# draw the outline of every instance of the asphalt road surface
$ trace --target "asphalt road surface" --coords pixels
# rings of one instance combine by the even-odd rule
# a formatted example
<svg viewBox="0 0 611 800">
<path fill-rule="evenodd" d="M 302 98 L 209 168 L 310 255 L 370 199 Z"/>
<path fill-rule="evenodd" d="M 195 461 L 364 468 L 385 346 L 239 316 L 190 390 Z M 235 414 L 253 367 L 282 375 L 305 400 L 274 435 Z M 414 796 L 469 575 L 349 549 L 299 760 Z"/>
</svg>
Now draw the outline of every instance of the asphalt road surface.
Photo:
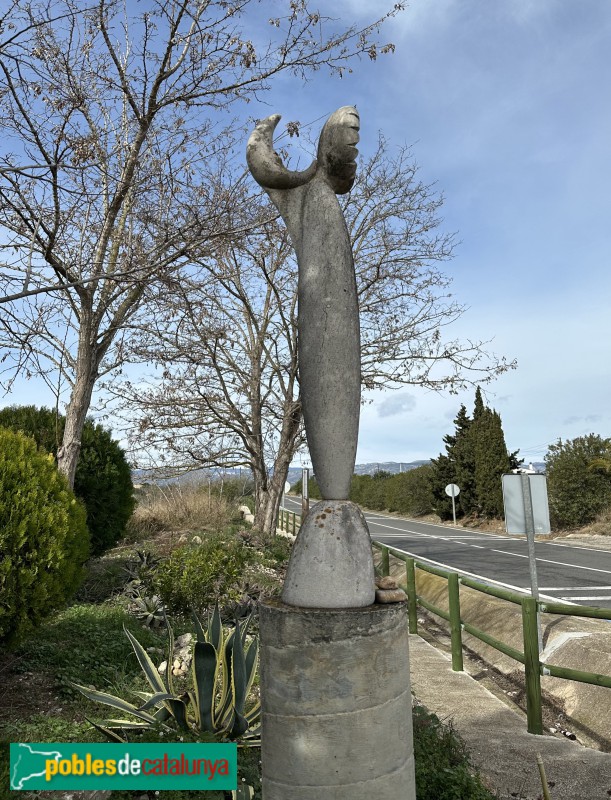
<svg viewBox="0 0 611 800">
<path fill-rule="evenodd" d="M 452 569 L 475 578 L 508 588 L 530 591 L 530 575 L 526 537 L 501 535 L 426 523 L 367 511 L 365 515 L 372 538 L 396 548 L 432 565 Z M 558 543 L 537 541 L 535 545 L 537 572 L 540 598 L 599 607 L 611 608 L 611 551 Z M 301 513 L 301 500 L 293 497 L 285 497 L 285 507 L 291 511 Z"/>
</svg>

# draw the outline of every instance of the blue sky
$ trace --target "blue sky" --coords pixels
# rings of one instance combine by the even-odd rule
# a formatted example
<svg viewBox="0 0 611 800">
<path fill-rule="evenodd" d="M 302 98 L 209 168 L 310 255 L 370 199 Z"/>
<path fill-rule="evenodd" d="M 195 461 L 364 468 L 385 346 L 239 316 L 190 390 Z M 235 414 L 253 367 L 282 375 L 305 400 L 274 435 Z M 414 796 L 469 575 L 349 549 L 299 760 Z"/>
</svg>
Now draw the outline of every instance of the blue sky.
<svg viewBox="0 0 611 800">
<path fill-rule="evenodd" d="M 367 153 L 379 128 L 394 144 L 411 143 L 424 179 L 436 182 L 445 195 L 444 228 L 458 233 L 461 244 L 446 270 L 454 279 L 453 294 L 470 309 L 453 329 L 458 336 L 493 340 L 490 349 L 518 361 L 518 368 L 488 386 L 488 402 L 501 413 L 508 447 L 521 450 L 527 461 L 543 459 L 548 442 L 593 432 L 611 436 L 611 354 L 609 304 L 611 297 L 611 228 L 609 194 L 611 183 L 611 50 L 611 6 L 607 0 L 414 0 L 408 9 L 385 28 L 383 37 L 396 44 L 396 53 L 373 64 L 361 64 L 355 75 L 325 89 L 326 112 L 339 105 L 357 102 L 362 122 L 361 152 Z M 376 394 L 362 412 L 358 461 L 405 461 L 437 455 L 461 402 L 472 408 L 473 392 L 444 397 L 413 386 L 396 393 Z M 322 107 L 319 81 L 304 86 L 297 98 L 279 93 L 275 108 L 288 120 Z M 349 0 L 339 3 L 343 17 L 376 12 L 381 3 Z"/>
<path fill-rule="evenodd" d="M 590 432 L 611 436 L 611 340 L 608 308 L 611 298 L 611 228 L 609 195 L 611 184 L 611 4 L 606 0 L 417 0 L 383 28 L 380 39 L 396 44 L 396 54 L 356 63 L 353 75 L 333 81 L 322 71 L 306 85 L 285 75 L 267 95 L 268 106 L 251 104 L 246 112 L 258 118 L 278 111 L 284 119 L 306 123 L 325 117 L 341 105 L 357 104 L 361 118 L 361 153 L 370 155 L 380 129 L 393 145 L 411 144 L 425 182 L 435 181 L 445 197 L 443 230 L 456 231 L 461 244 L 444 270 L 453 277 L 454 297 L 470 309 L 451 331 L 457 337 L 493 340 L 488 348 L 518 362 L 518 368 L 486 387 L 488 402 L 501 413 L 509 449 L 520 449 L 526 460 L 541 460 L 549 442 Z M 473 390 L 457 396 L 438 395 L 414 386 L 370 396 L 362 411 L 358 461 L 408 461 L 437 455 L 461 402 L 472 408 Z M 319 0 L 320 11 L 348 21 L 365 22 L 385 9 L 384 0 Z M 12 396 L 0 400 L 0 405 L 9 402 L 46 402 L 31 386 L 20 384 Z"/>
</svg>

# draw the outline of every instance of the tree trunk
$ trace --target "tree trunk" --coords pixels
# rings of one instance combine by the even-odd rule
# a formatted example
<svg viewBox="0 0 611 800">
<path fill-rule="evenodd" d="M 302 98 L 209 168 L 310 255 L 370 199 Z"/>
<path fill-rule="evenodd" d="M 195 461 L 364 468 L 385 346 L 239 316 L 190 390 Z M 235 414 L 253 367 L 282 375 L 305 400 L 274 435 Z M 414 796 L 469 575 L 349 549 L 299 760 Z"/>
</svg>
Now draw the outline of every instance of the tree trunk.
<svg viewBox="0 0 611 800">
<path fill-rule="evenodd" d="M 91 340 L 87 330 L 86 334 L 81 333 L 78 351 L 75 380 L 66 412 L 66 421 L 62 443 L 57 455 L 57 463 L 58 469 L 67 479 L 70 486 L 74 487 L 75 475 L 80 454 L 82 433 L 90 406 L 97 373 L 97 360 L 95 350 L 90 344 Z"/>
<path fill-rule="evenodd" d="M 277 453 L 274 463 L 273 476 L 268 475 L 262 458 L 259 465 L 253 465 L 253 472 L 255 483 L 255 512 L 254 526 L 261 530 L 266 536 L 274 535 L 285 482 L 291 461 L 295 453 L 301 422 L 301 402 L 290 400 L 290 409 L 284 416 Z"/>
<path fill-rule="evenodd" d="M 266 537 L 270 537 L 274 535 L 276 528 L 283 487 L 286 479 L 286 470 L 281 478 L 276 474 L 268 480 L 267 489 L 260 492 L 258 501 L 255 509 L 254 526 L 260 530 Z"/>
</svg>

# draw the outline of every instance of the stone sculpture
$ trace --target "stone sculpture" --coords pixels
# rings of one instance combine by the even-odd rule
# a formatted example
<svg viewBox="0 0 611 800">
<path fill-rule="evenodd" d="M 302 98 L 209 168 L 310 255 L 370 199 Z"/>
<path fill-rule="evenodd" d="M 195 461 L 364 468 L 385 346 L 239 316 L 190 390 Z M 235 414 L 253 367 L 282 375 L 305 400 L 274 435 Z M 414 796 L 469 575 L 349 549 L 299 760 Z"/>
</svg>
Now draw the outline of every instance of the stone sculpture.
<svg viewBox="0 0 611 800">
<path fill-rule="evenodd" d="M 312 508 L 296 539 L 281 599 L 289 605 L 309 607 L 358 608 L 375 602 L 374 572 L 369 534 L 364 517 L 356 505 L 348 501 L 357 448 L 360 402 L 360 334 L 357 290 L 350 238 L 337 195 L 349 192 L 354 182 L 360 119 L 355 107 L 345 106 L 330 115 L 321 132 L 316 160 L 304 171 L 287 170 L 273 147 L 273 134 L 281 115 L 272 115 L 257 124 L 248 141 L 247 162 L 254 179 L 266 190 L 286 223 L 298 260 L 298 328 L 300 384 L 306 435 L 315 475 L 323 500 Z"/>
</svg>

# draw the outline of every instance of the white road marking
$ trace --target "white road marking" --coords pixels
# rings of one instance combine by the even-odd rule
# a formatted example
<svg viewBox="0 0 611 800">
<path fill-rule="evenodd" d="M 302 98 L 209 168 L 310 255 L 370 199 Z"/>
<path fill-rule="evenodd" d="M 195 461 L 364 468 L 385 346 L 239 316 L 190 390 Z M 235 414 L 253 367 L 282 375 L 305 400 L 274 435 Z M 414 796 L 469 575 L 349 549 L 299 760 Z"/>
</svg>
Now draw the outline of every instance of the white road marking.
<svg viewBox="0 0 611 800">
<path fill-rule="evenodd" d="M 597 600 L 595 601 L 606 600 L 610 600 L 611 598 L 608 594 L 604 596 L 571 596 L 570 600 L 574 601 Z M 568 599 L 570 598 L 562 598 L 564 599 Z"/>
<path fill-rule="evenodd" d="M 611 570 L 595 568 L 564 562 L 560 562 L 553 560 L 537 557 L 536 558 L 536 562 L 549 563 L 569 567 L 573 569 L 592 571 L 611 575 Z M 528 555 L 518 554 L 506 551 L 494 549 L 490 551 L 509 555 L 515 557 L 524 558 L 528 558 Z"/>
<path fill-rule="evenodd" d="M 491 552 L 496 552 L 501 554 L 505 554 L 516 557 L 524 558 L 528 558 L 528 555 L 518 554 L 512 552 L 496 549 L 491 549 Z M 538 560 L 540 559 L 535 559 Z"/>
<path fill-rule="evenodd" d="M 562 544 L 554 542 L 542 542 L 538 541 L 537 544 L 544 544 L 551 547 L 558 547 L 569 548 L 573 550 L 583 550 L 587 552 L 591 552 L 604 553 L 609 554 L 611 551 L 607 549 L 597 548 L 585 547 L 578 545 L 574 545 Z"/>
<path fill-rule="evenodd" d="M 461 570 L 438 561 L 415 554 L 398 548 L 394 548 L 395 550 L 413 558 L 417 561 L 422 561 L 439 567 L 450 572 L 455 572 L 461 575 L 474 578 L 486 584 L 499 586 L 513 590 L 525 595 L 530 596 L 531 592 L 530 588 L 525 588 L 495 580 L 479 574 Z M 540 594 L 539 598 L 557 602 L 558 598 L 553 596 Z M 570 605 L 575 605 L 577 604 L 566 601 Z"/>
<path fill-rule="evenodd" d="M 607 590 L 611 592 L 611 585 L 604 585 L 602 586 L 576 586 L 570 587 L 566 586 L 562 587 L 541 587 L 540 586 L 541 590 L 550 591 L 567 591 L 571 592 L 576 591 Z"/>
</svg>

